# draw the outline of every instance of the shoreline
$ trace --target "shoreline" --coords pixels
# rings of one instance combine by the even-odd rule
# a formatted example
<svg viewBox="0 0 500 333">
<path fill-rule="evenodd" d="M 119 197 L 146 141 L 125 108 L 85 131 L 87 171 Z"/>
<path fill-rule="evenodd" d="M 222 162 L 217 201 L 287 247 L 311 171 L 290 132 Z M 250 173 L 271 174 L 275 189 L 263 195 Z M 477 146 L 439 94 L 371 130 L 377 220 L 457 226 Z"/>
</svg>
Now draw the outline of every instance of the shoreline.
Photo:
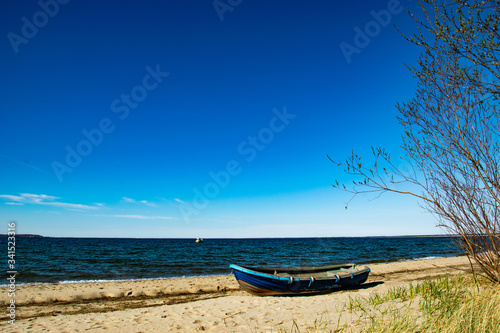
<svg viewBox="0 0 500 333">
<path fill-rule="evenodd" d="M 15 326 L 7 323 L 7 313 L 1 317 L 0 330 L 9 332 L 38 331 L 61 331 L 108 330 L 119 332 L 152 331 L 196 331 L 201 329 L 216 332 L 224 331 L 239 332 L 251 331 L 249 327 L 256 331 L 277 330 L 282 325 L 287 328 L 295 321 L 301 330 L 307 327 L 309 321 L 326 313 L 333 317 L 338 315 L 338 306 L 351 297 L 365 297 L 374 292 L 380 293 L 394 287 L 417 282 L 427 277 L 462 273 L 470 270 L 470 264 L 466 256 L 370 264 L 371 271 L 368 281 L 356 289 L 335 291 L 329 294 L 299 297 L 262 297 L 254 296 L 242 291 L 232 275 L 159 279 L 132 281 L 33 285 L 16 287 L 16 317 Z M 1 301 L 4 309 L 8 305 L 7 292 Z"/>
<path fill-rule="evenodd" d="M 226 273 L 206 275 L 186 275 L 182 276 L 162 277 L 140 278 L 123 279 L 115 280 L 111 279 L 85 280 L 64 280 L 56 282 L 27 282 L 17 283 L 16 285 L 20 287 L 32 286 L 69 284 L 114 283 L 122 282 L 145 281 L 158 280 L 181 279 L 201 278 L 210 277 L 214 277 L 230 275 L 233 273 Z M 458 256 L 456 255 L 451 255 L 447 256 L 430 256 L 418 258 L 404 259 L 398 259 L 383 261 L 369 261 L 357 264 L 360 265 L 374 265 L 395 263 L 399 262 L 414 261 L 427 260 L 440 259 L 453 258 Z M 8 284 L 0 283 L 0 288 L 8 287 Z M 230 271 L 229 267 L 227 271 Z"/>
</svg>

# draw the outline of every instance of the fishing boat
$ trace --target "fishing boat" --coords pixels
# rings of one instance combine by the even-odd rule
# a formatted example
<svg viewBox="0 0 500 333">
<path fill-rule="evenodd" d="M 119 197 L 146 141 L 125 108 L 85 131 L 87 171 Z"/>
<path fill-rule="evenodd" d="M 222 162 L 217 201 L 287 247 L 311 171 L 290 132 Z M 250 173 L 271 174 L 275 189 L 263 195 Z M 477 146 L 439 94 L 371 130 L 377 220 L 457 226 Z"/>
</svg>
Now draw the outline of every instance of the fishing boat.
<svg viewBox="0 0 500 333">
<path fill-rule="evenodd" d="M 355 264 L 347 264 L 319 267 L 292 268 L 254 267 L 241 266 L 232 264 L 230 267 L 233 271 L 235 277 L 242 289 L 252 294 L 261 296 L 292 295 L 300 295 L 324 293 L 330 292 L 337 289 L 352 287 L 363 283 L 367 280 L 370 270 L 367 266 L 359 266 Z"/>
<path fill-rule="evenodd" d="M 197 243 L 201 243 L 205 241 L 204 240 L 203 238 L 196 238 L 195 242 Z"/>
</svg>

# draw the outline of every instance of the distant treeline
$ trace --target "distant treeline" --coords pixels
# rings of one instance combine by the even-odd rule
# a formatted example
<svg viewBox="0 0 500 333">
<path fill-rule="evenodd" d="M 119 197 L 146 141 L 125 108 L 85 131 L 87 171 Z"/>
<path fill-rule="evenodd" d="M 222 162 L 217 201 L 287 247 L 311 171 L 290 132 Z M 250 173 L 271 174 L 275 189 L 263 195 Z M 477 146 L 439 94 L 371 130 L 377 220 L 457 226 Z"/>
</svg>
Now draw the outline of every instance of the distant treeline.
<svg viewBox="0 0 500 333">
<path fill-rule="evenodd" d="M 16 234 L 15 237 L 19 237 L 32 238 L 43 238 L 44 236 L 33 234 Z M 4 234 L 0 234 L 0 237 L 7 237 L 10 235 Z"/>
</svg>

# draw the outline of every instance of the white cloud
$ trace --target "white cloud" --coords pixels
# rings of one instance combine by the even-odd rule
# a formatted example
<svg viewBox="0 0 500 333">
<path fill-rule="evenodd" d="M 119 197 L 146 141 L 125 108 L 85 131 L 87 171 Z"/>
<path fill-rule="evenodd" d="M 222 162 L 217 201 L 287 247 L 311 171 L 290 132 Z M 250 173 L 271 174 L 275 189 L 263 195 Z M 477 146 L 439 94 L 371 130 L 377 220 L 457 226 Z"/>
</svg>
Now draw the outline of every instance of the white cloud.
<svg viewBox="0 0 500 333">
<path fill-rule="evenodd" d="M 66 209 L 75 210 L 94 210 L 100 208 L 97 206 L 91 206 L 82 204 L 68 203 L 58 201 L 54 201 L 61 198 L 42 194 L 19 193 L 21 194 L 19 196 L 15 195 L 0 195 L 0 199 L 10 200 L 5 204 L 16 204 L 20 205 L 25 204 L 33 204 L 49 206 L 58 207 Z"/>
<path fill-rule="evenodd" d="M 139 202 L 141 203 L 149 206 L 156 207 L 157 205 L 153 203 L 151 203 L 145 200 L 143 200 Z"/>
<path fill-rule="evenodd" d="M 178 218 L 166 216 L 157 216 L 137 215 L 95 215 L 98 216 L 109 217 L 120 218 L 124 218 L 143 219 L 158 219 L 171 220 L 175 220 Z"/>
<path fill-rule="evenodd" d="M 0 195 L 0 198 L 7 199 L 5 200 L 10 200 L 19 202 L 24 200 L 24 198 L 20 196 L 8 195 Z"/>
<path fill-rule="evenodd" d="M 122 197 L 122 199 L 124 202 L 131 203 L 136 203 L 136 200 L 126 197 Z"/>
<path fill-rule="evenodd" d="M 175 219 L 177 218 L 165 216 L 153 216 L 135 215 L 116 215 L 116 217 L 128 218 L 145 219 L 165 219 L 170 220 Z"/>
<path fill-rule="evenodd" d="M 35 201 L 48 200 L 52 200 L 59 199 L 59 197 L 50 196 L 43 194 L 38 195 L 38 194 L 20 193 L 20 194 L 23 198 L 27 198 L 31 199 Z"/>
<path fill-rule="evenodd" d="M 75 210 L 92 210 L 99 209 L 99 207 L 97 206 L 92 206 L 80 204 L 67 203 L 61 202 L 40 202 L 40 204 L 58 207 Z"/>
<path fill-rule="evenodd" d="M 176 198 L 174 198 L 174 202 L 175 201 L 182 204 L 187 205 L 188 205 L 190 204 L 180 199 Z"/>
<path fill-rule="evenodd" d="M 122 201 L 127 202 L 125 203 L 142 204 L 149 206 L 156 207 L 157 205 L 153 203 L 149 202 L 146 200 L 140 200 L 140 201 L 130 198 L 126 197 L 122 197 Z"/>
</svg>

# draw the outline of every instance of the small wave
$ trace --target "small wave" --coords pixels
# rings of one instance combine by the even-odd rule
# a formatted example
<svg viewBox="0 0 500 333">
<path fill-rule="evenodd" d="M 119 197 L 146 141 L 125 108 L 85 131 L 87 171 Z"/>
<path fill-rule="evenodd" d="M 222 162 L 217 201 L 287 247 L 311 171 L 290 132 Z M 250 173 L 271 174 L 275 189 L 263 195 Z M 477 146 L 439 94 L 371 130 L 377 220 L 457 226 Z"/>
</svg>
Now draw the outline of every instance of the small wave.
<svg viewBox="0 0 500 333">
<path fill-rule="evenodd" d="M 416 261 L 427 260 L 438 259 L 447 258 L 455 256 L 456 255 L 444 255 L 442 256 L 429 256 L 414 258 L 408 258 L 399 260 L 400 262 L 411 261 Z"/>
<path fill-rule="evenodd" d="M 415 259 L 416 260 L 428 260 L 433 259 L 446 258 L 443 256 L 426 256 L 428 257 L 424 257 Z"/>
<path fill-rule="evenodd" d="M 215 276 L 224 276 L 229 274 L 214 274 L 210 275 L 193 275 L 185 276 L 163 277 L 142 278 L 124 279 L 99 279 L 77 280 L 64 280 L 56 282 L 40 282 L 20 283 L 16 283 L 16 286 L 28 286 L 47 285 L 70 284 L 76 284 L 99 283 L 127 282 L 141 281 L 160 280 L 178 279 L 187 278 L 193 278 Z M 4 287 L 8 286 L 8 284 L 0 284 L 0 287 Z"/>
</svg>

